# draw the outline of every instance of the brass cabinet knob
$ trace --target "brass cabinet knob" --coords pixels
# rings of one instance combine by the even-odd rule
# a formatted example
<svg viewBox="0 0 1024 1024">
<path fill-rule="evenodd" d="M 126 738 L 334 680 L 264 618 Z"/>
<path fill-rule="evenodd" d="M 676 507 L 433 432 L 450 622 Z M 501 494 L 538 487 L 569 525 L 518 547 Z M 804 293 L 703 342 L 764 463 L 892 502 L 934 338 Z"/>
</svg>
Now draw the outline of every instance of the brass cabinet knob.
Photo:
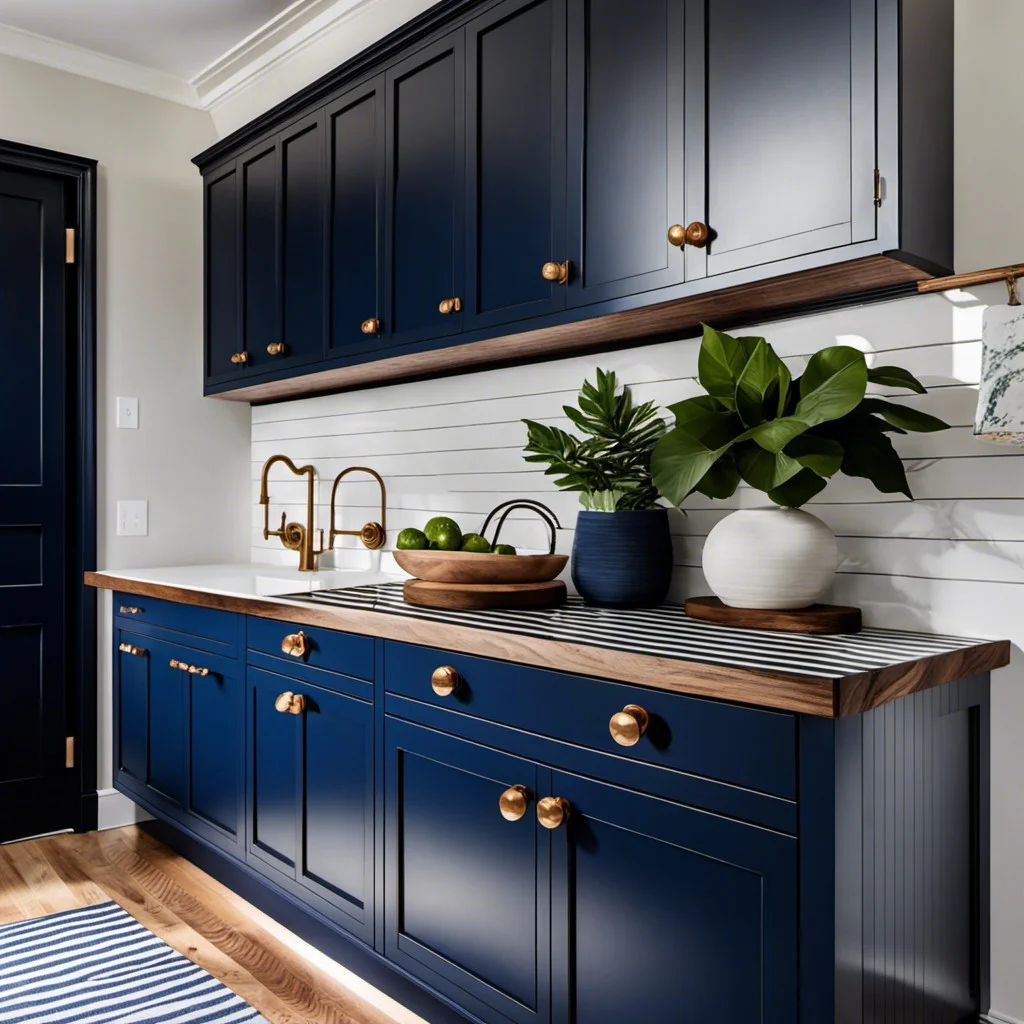
<svg viewBox="0 0 1024 1024">
<path fill-rule="evenodd" d="M 432 672 L 431 681 L 432 689 L 438 696 L 449 696 L 459 689 L 462 681 L 458 671 L 450 666 L 440 666 Z"/>
<path fill-rule="evenodd" d="M 381 329 L 381 321 L 375 317 L 362 321 L 361 328 L 362 333 L 366 335 L 375 335 L 379 333 Z"/>
<path fill-rule="evenodd" d="M 136 657 L 145 657 L 147 653 L 147 650 L 143 648 L 135 646 L 129 643 L 120 643 L 118 648 L 120 652 L 129 654 Z"/>
<path fill-rule="evenodd" d="M 290 691 L 286 691 L 278 696 L 274 705 L 276 710 L 281 713 L 289 713 L 295 715 L 299 715 L 305 710 L 306 704 L 306 698 L 300 694 L 295 694 Z"/>
<path fill-rule="evenodd" d="M 566 799 L 559 797 L 546 797 L 538 801 L 536 811 L 538 821 L 544 827 L 551 830 L 559 828 L 568 821 L 570 814 L 570 804 Z"/>
<path fill-rule="evenodd" d="M 609 730 L 614 742 L 621 746 L 629 747 L 637 744 L 648 728 L 650 717 L 647 711 L 639 705 L 631 704 L 612 716 L 609 723 Z"/>
<path fill-rule="evenodd" d="M 297 658 L 305 657 L 309 653 L 310 647 L 308 636 L 302 630 L 297 633 L 285 636 L 282 641 L 281 645 L 281 649 L 284 654 Z"/>
<path fill-rule="evenodd" d="M 526 815 L 529 804 L 528 792 L 525 786 L 519 785 L 514 785 L 502 793 L 499 802 L 499 810 L 504 819 L 512 822 L 520 820 Z"/>
<path fill-rule="evenodd" d="M 439 312 L 443 315 L 448 315 L 462 311 L 462 300 L 458 297 L 455 297 L 442 300 L 439 304 Z"/>
<path fill-rule="evenodd" d="M 231 355 L 230 360 L 234 365 L 243 365 L 248 363 L 249 359 L 248 353 L 243 351 L 244 352 L 238 352 Z"/>
<path fill-rule="evenodd" d="M 688 245 L 700 248 L 706 246 L 710 237 L 710 230 L 707 224 L 694 221 L 685 228 L 677 223 L 668 229 L 668 240 L 674 246 L 681 247 Z"/>
<path fill-rule="evenodd" d="M 562 285 L 566 285 L 569 279 L 571 264 L 569 260 L 562 263 L 552 262 L 545 263 L 542 269 L 542 276 L 545 280 Z"/>
<path fill-rule="evenodd" d="M 274 342 L 267 345 L 267 353 L 272 356 L 284 355 L 286 351 L 286 345 L 282 342 Z"/>
</svg>

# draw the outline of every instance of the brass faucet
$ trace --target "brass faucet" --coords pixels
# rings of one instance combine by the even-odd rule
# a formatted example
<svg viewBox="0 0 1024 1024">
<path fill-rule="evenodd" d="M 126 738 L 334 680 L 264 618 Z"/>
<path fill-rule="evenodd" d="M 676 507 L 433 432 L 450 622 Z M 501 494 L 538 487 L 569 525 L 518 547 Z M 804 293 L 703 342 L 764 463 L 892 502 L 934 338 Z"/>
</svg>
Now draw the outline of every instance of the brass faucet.
<svg viewBox="0 0 1024 1024">
<path fill-rule="evenodd" d="M 264 524 L 263 535 L 265 540 L 273 536 L 280 537 L 285 548 L 299 552 L 300 559 L 299 570 L 303 572 L 318 571 L 317 558 L 323 551 L 323 530 L 320 530 L 320 549 L 315 551 L 313 543 L 314 523 L 314 495 L 315 471 L 312 465 L 299 468 L 286 455 L 273 455 L 264 465 L 261 478 L 260 504 L 264 506 Z M 288 523 L 286 513 L 282 513 L 280 529 L 271 531 L 269 527 L 269 510 L 268 477 L 271 466 L 280 461 L 297 476 L 307 476 L 307 513 L 305 525 L 295 522 Z"/>
<path fill-rule="evenodd" d="M 353 466 L 342 471 L 335 479 L 331 496 L 330 529 L 328 547 L 333 550 L 336 538 L 340 536 L 358 536 L 363 545 L 370 550 L 382 549 L 386 541 L 386 486 L 380 474 L 367 467 Z M 368 474 L 377 481 L 380 491 L 380 521 L 367 523 L 359 530 L 340 530 L 335 528 L 336 500 L 339 485 L 343 478 L 354 471 Z"/>
</svg>

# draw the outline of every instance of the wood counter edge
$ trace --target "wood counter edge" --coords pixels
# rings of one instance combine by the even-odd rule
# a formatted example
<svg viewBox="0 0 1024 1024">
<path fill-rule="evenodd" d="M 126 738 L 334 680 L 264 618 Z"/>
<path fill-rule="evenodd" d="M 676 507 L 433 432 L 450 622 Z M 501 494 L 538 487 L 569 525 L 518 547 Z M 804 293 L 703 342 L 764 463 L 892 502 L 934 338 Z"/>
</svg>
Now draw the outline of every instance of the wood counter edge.
<svg viewBox="0 0 1024 1024">
<path fill-rule="evenodd" d="M 662 658 L 455 624 L 401 616 L 372 610 L 283 603 L 268 599 L 225 595 L 178 586 L 134 580 L 111 573 L 87 572 L 83 580 L 88 586 L 276 620 L 345 631 L 378 638 L 445 649 L 543 668 L 631 683 L 655 689 L 726 700 L 762 708 L 832 718 L 861 713 L 906 695 L 1009 664 L 1010 641 L 981 642 L 977 646 L 846 677 L 805 676 Z"/>
</svg>

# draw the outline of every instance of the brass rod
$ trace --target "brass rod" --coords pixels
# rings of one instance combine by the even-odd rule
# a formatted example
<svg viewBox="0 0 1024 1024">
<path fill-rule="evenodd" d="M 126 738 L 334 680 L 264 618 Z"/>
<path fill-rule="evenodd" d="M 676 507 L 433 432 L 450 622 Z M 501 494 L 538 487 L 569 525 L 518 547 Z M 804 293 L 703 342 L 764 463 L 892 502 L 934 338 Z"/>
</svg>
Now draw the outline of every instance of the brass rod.
<svg viewBox="0 0 1024 1024">
<path fill-rule="evenodd" d="M 923 280 L 917 283 L 918 292 L 923 294 L 943 291 L 1001 281 L 1007 281 L 1024 278 L 1024 264 L 1020 264 L 938 278 L 934 278 Z"/>
</svg>

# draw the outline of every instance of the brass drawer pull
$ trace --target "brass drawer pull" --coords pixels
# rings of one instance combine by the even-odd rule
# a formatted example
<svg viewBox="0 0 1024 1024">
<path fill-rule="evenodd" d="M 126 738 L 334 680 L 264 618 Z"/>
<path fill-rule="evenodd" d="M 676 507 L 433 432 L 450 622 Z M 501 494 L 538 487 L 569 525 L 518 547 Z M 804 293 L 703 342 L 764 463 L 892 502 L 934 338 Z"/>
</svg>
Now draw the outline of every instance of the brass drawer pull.
<svg viewBox="0 0 1024 1024">
<path fill-rule="evenodd" d="M 120 652 L 129 654 L 136 657 L 145 657 L 148 653 L 146 649 L 135 646 L 129 643 L 121 642 L 118 648 Z"/>
<path fill-rule="evenodd" d="M 119 614 L 124 615 L 137 615 L 142 613 L 143 609 L 135 606 L 126 606 L 122 605 L 119 609 Z"/>
<path fill-rule="evenodd" d="M 505 820 L 512 822 L 520 820 L 526 815 L 529 805 L 529 795 L 526 787 L 521 785 L 514 785 L 502 793 L 499 799 L 499 809 L 502 816 Z"/>
<path fill-rule="evenodd" d="M 366 335 L 375 335 L 380 333 L 381 327 L 381 321 L 376 318 L 371 318 L 363 321 L 361 325 L 361 332 Z"/>
<path fill-rule="evenodd" d="M 303 695 L 294 693 L 290 691 L 286 691 L 278 696 L 274 705 L 276 710 L 280 713 L 287 713 L 295 715 L 300 715 L 305 710 L 306 704 L 306 699 Z"/>
<path fill-rule="evenodd" d="M 559 828 L 569 820 L 571 808 L 568 800 L 560 797 L 545 797 L 538 802 L 536 812 L 539 823 L 545 828 L 551 830 Z"/>
<path fill-rule="evenodd" d="M 170 659 L 169 664 L 170 668 L 179 670 L 187 673 L 204 677 L 212 674 L 208 668 L 200 667 L 183 662 L 177 659 Z"/>
<path fill-rule="evenodd" d="M 682 248 L 686 245 L 701 248 L 706 246 L 710 238 L 710 230 L 707 224 L 694 221 L 685 228 L 678 224 L 672 226 L 668 231 L 668 241 L 674 246 Z"/>
<path fill-rule="evenodd" d="M 542 269 L 542 276 L 544 280 L 562 285 L 567 284 L 569 279 L 571 266 L 570 260 L 562 263 L 554 262 L 545 263 Z"/>
<path fill-rule="evenodd" d="M 249 359 L 249 353 L 244 351 L 232 354 L 230 358 L 231 363 L 235 365 L 243 365 L 248 363 Z"/>
<path fill-rule="evenodd" d="M 297 658 L 305 657 L 309 653 L 310 647 L 309 639 L 305 632 L 300 630 L 298 633 L 285 636 L 282 641 L 281 647 L 282 653 Z"/>
<path fill-rule="evenodd" d="M 272 356 L 278 356 L 286 354 L 286 345 L 282 342 L 272 342 L 267 345 L 267 353 Z"/>
<path fill-rule="evenodd" d="M 612 716 L 609 723 L 609 731 L 616 744 L 626 747 L 630 747 L 636 745 L 649 727 L 650 717 L 647 711 L 639 705 L 629 704 L 621 711 Z"/>
<path fill-rule="evenodd" d="M 433 691 L 439 696 L 446 697 L 451 695 L 458 690 L 462 682 L 460 675 L 456 669 L 450 666 L 440 666 L 432 672 L 431 683 Z"/>
<path fill-rule="evenodd" d="M 461 298 L 457 297 L 442 300 L 439 304 L 439 312 L 443 315 L 450 315 L 453 313 L 457 313 L 462 311 L 463 306 Z"/>
</svg>

